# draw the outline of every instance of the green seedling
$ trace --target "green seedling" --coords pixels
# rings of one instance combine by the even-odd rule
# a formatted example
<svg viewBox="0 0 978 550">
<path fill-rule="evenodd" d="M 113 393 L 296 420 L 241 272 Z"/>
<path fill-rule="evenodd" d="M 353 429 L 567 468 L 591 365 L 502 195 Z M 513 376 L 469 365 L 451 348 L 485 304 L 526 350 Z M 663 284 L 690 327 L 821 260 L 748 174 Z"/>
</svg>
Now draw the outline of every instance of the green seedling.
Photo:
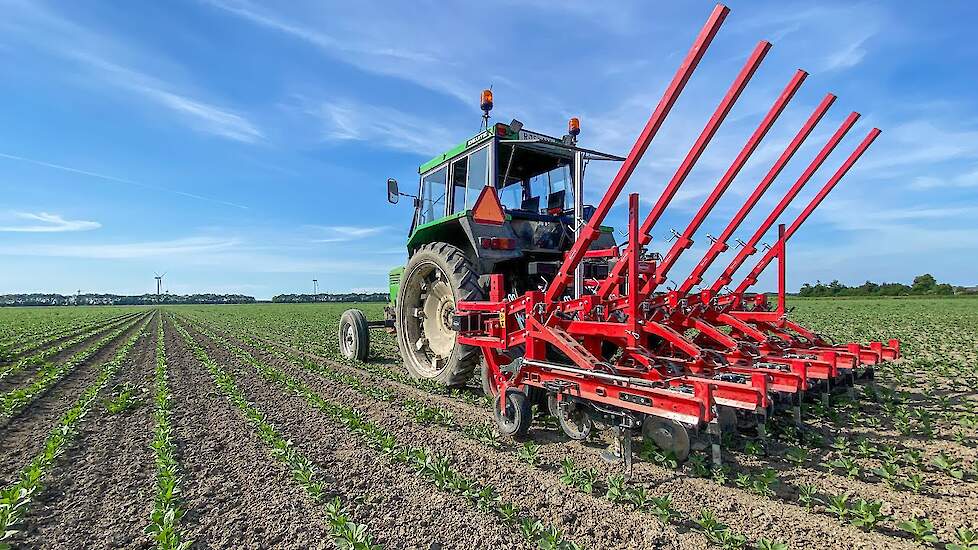
<svg viewBox="0 0 978 550">
<path fill-rule="evenodd" d="M 949 543 L 945 546 L 945 550 L 978 550 L 978 533 L 968 528 L 957 528 L 955 531 L 955 542 Z"/>
<path fill-rule="evenodd" d="M 827 511 L 835 515 L 838 519 L 843 520 L 847 517 L 849 512 L 848 503 L 850 496 L 847 492 L 840 494 L 830 496 L 828 502 L 825 503 Z"/>
<path fill-rule="evenodd" d="M 934 535 L 933 528 L 933 524 L 930 520 L 918 518 L 914 518 L 909 520 L 898 522 L 897 528 L 911 535 L 917 543 L 925 543 L 936 544 L 940 540 Z"/>
<path fill-rule="evenodd" d="M 797 487 L 799 495 L 798 497 L 799 501 L 805 508 L 809 509 L 813 506 L 817 499 L 817 487 L 812 484 L 803 484 Z"/>
<path fill-rule="evenodd" d="M 117 415 L 135 408 L 141 405 L 142 401 L 137 397 L 138 393 L 137 389 L 127 383 L 125 384 L 116 386 L 112 393 L 110 398 L 104 401 L 106 412 L 111 415 Z"/>
<path fill-rule="evenodd" d="M 536 466 L 539 460 L 539 452 L 540 446 L 532 441 L 527 441 L 517 449 L 517 455 L 521 461 L 532 466 Z"/>
<path fill-rule="evenodd" d="M 858 499 L 854 504 L 850 511 L 850 523 L 858 527 L 868 531 L 874 529 L 878 523 L 888 517 L 881 512 L 882 506 L 882 502 L 876 501 L 867 501 L 863 499 Z"/>
</svg>

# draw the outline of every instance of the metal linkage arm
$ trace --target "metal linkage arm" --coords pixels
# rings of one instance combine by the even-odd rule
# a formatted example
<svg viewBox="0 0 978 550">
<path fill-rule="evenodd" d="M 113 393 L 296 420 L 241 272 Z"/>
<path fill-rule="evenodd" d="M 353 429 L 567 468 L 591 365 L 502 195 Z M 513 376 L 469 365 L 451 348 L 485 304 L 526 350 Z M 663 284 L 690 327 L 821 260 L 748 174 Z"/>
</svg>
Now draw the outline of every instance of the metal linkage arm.
<svg viewBox="0 0 978 550">
<path fill-rule="evenodd" d="M 735 295 L 740 295 L 748 288 L 756 283 L 759 275 L 777 255 L 781 246 L 788 240 L 807 219 L 865 151 L 881 132 L 878 128 L 873 128 L 863 140 L 811 201 L 784 233 L 779 246 L 772 247 L 761 259 L 735 291 Z"/>
<path fill-rule="evenodd" d="M 683 232 L 675 241 L 673 245 L 658 264 L 654 276 L 649 278 L 642 289 L 642 294 L 647 295 L 666 280 L 668 273 L 685 250 L 691 247 L 693 243 L 692 238 L 753 153 L 791 100 L 807 76 L 806 71 L 798 70 L 774 103 L 734 160 Z"/>
<path fill-rule="evenodd" d="M 607 215 L 639 161 L 647 149 L 718 31 L 729 11 L 726 6 L 718 3 L 702 29 L 640 135 L 636 141 L 588 223 L 582 230 L 574 245 L 568 253 L 556 276 L 546 292 L 546 300 L 551 304 L 560 298 L 573 278 L 574 271 L 583 258 L 585 253 L 600 234 L 599 227 Z"/>
<path fill-rule="evenodd" d="M 697 285 L 702 281 L 702 277 L 719 255 L 728 249 L 727 242 L 772 183 L 778 176 L 831 106 L 837 97 L 832 94 L 827 94 L 772 167 L 761 180 L 750 196 L 696 266 L 692 272 L 677 290 L 679 296 L 685 296 Z"/>
<path fill-rule="evenodd" d="M 735 272 L 741 267 L 748 257 L 756 251 L 756 246 L 781 214 L 823 163 L 858 119 L 860 115 L 854 112 L 849 115 L 792 186 L 787 193 L 742 248 L 718 278 L 711 286 L 711 292 L 716 295 L 725 286 L 730 283 Z"/>
<path fill-rule="evenodd" d="M 644 247 L 651 239 L 650 232 L 700 157 L 759 66 L 772 44 L 766 41 L 761 41 L 757 45 L 686 156 L 641 226 L 641 243 Z M 596 293 L 602 298 L 606 298 L 614 287 L 626 266 L 626 262 L 618 262 L 612 270 L 607 279 L 602 282 Z"/>
</svg>

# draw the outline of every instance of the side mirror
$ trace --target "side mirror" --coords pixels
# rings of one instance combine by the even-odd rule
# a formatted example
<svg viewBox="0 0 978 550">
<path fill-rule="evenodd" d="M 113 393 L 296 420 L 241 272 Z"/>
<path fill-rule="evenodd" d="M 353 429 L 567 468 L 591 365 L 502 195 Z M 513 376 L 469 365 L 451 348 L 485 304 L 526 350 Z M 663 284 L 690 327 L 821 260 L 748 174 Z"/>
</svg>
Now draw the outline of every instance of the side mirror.
<svg viewBox="0 0 978 550">
<path fill-rule="evenodd" d="M 397 180 L 393 178 L 389 178 L 387 181 L 387 199 L 389 203 L 393 204 L 397 204 L 399 200 L 399 195 L 398 184 Z"/>
</svg>

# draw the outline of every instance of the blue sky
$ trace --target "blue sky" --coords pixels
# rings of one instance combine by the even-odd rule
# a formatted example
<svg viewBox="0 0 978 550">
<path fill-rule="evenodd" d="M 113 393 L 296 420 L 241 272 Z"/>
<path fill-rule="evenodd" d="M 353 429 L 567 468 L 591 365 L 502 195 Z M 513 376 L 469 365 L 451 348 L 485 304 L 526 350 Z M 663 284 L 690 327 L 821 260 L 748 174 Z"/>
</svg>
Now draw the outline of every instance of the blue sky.
<svg viewBox="0 0 978 550">
<path fill-rule="evenodd" d="M 406 189 L 416 185 L 418 164 L 479 130 L 478 94 L 483 87 L 494 86 L 496 120 L 520 119 L 530 128 L 560 136 L 570 115 L 582 118 L 582 145 L 625 154 L 714 4 L 707 2 L 621 3 L 517 1 L 441 3 L 169 1 L 120 3 L 0 0 L 0 196 L 0 293 L 41 291 L 143 293 L 154 289 L 153 273 L 167 271 L 166 288 L 172 292 L 239 292 L 265 299 L 281 292 L 309 292 L 315 277 L 325 291 L 381 290 L 389 268 L 403 261 L 410 206 L 385 203 L 385 179 L 396 176 Z M 704 249 L 705 233 L 717 234 L 827 91 L 840 98 L 736 236 L 746 238 L 848 112 L 857 110 L 864 116 L 787 213 L 789 222 L 873 125 L 884 133 L 789 245 L 789 287 L 818 279 L 907 281 L 925 270 L 953 284 L 975 284 L 978 204 L 978 48 L 972 28 L 978 9 L 973 3 L 821 2 L 731 2 L 731 14 L 628 187 L 650 207 L 758 39 L 768 39 L 775 45 L 653 235 L 660 251 L 672 228 L 681 230 L 797 67 L 812 73 L 706 223 L 670 278 L 681 280 Z M 596 203 L 607 184 L 610 167 L 588 170 L 589 199 Z M 610 222 L 623 228 L 623 209 L 618 207 Z"/>
</svg>

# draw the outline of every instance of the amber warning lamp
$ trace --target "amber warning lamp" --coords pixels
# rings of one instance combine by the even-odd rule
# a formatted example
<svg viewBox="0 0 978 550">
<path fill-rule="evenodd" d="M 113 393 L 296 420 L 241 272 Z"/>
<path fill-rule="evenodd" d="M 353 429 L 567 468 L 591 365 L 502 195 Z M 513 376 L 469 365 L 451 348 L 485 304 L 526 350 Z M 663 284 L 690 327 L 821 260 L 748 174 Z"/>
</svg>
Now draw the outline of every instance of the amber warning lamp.
<svg viewBox="0 0 978 550">
<path fill-rule="evenodd" d="M 488 130 L 488 124 L 490 113 L 493 107 L 493 95 L 491 89 L 483 89 L 480 99 L 480 106 L 483 113 L 482 120 L 483 118 L 483 128 Z"/>
<path fill-rule="evenodd" d="M 579 118 L 575 117 L 571 117 L 568 122 L 568 133 L 576 138 L 580 133 L 580 123 Z"/>
</svg>

